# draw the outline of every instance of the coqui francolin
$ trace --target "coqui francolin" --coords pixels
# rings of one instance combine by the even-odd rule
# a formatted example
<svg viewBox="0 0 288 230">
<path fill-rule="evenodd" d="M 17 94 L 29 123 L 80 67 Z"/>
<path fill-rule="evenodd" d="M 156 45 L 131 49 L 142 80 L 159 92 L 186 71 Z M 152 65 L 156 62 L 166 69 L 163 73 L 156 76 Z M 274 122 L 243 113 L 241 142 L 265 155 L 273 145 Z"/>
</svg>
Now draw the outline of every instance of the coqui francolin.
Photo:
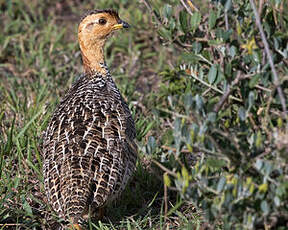
<svg viewBox="0 0 288 230">
<path fill-rule="evenodd" d="M 79 23 L 78 34 L 84 69 L 82 76 L 75 82 L 62 99 L 53 114 L 44 135 L 43 151 L 44 159 L 43 167 L 45 191 L 50 205 L 57 214 L 76 229 L 82 229 L 82 225 L 87 219 L 89 215 L 99 216 L 103 207 L 118 197 L 124 189 L 135 168 L 137 156 L 137 150 L 134 140 L 136 134 L 134 122 L 129 109 L 113 80 L 105 62 L 103 49 L 107 38 L 116 30 L 130 27 L 127 23 L 121 20 L 116 12 L 112 10 L 93 10 L 86 14 Z"/>
</svg>

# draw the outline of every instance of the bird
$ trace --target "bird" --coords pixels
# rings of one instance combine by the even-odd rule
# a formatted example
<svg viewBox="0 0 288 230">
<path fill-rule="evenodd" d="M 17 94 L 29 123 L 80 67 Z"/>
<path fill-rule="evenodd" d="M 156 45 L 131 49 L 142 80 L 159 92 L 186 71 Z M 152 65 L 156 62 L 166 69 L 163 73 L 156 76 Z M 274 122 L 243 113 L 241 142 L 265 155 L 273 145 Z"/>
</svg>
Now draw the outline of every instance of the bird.
<svg viewBox="0 0 288 230">
<path fill-rule="evenodd" d="M 105 41 L 117 30 L 130 27 L 128 23 L 120 19 L 118 13 L 113 9 L 91 10 L 83 16 L 78 27 L 78 38 L 84 70 L 82 75 L 75 81 L 57 106 L 48 124 L 43 136 L 43 166 L 44 188 L 48 202 L 56 214 L 74 229 L 82 229 L 83 225 L 90 215 L 99 217 L 104 207 L 120 196 L 136 168 L 137 152 L 135 123 L 133 119 L 129 108 L 116 85 L 106 64 L 104 54 Z"/>
</svg>

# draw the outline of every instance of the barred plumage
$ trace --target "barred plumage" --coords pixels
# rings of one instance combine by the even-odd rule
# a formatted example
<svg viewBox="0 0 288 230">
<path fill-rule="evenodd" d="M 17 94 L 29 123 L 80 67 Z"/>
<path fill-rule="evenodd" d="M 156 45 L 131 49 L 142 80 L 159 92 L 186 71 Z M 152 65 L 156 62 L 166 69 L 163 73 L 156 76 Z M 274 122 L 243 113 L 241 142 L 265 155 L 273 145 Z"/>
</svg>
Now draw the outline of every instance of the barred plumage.
<svg viewBox="0 0 288 230">
<path fill-rule="evenodd" d="M 79 24 L 79 39 L 84 63 L 86 72 L 77 80 L 63 98 L 53 114 L 44 136 L 44 159 L 43 168 L 45 189 L 49 202 L 54 210 L 61 217 L 77 225 L 79 220 L 87 218 L 89 207 L 92 211 L 104 206 L 119 196 L 124 189 L 135 168 L 137 156 L 137 149 L 133 140 L 135 136 L 135 126 L 129 109 L 116 86 L 101 55 L 104 43 L 100 39 L 98 46 L 92 56 L 86 49 L 85 37 L 82 37 Z M 111 14 L 107 11 L 96 12 L 88 15 L 86 21 L 93 20 L 93 22 L 99 17 L 104 17 L 114 25 L 122 22 L 115 13 Z M 91 32 L 99 34 L 101 27 L 97 24 L 100 29 Z M 83 27 L 87 28 L 87 21 Z M 84 39 L 85 46 L 81 44 Z"/>
</svg>

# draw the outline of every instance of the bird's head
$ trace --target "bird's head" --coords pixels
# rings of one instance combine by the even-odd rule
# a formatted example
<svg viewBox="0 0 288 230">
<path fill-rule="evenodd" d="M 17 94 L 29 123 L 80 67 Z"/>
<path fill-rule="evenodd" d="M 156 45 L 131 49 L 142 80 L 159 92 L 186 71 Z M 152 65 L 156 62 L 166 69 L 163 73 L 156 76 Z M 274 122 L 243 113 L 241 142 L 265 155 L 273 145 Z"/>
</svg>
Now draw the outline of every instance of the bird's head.
<svg viewBox="0 0 288 230">
<path fill-rule="evenodd" d="M 107 38 L 113 31 L 129 27 L 129 24 L 121 20 L 118 15 L 116 11 L 108 9 L 109 10 L 94 10 L 89 12 L 83 16 L 78 28 L 78 38 L 81 51 L 84 68 L 85 72 L 99 72 L 105 75 L 106 71 L 105 68 L 101 67 L 101 63 L 104 63 L 104 54 L 103 49 L 105 42 Z"/>
<path fill-rule="evenodd" d="M 120 19 L 117 12 L 113 10 L 107 9 L 109 10 L 94 10 L 89 12 L 85 15 L 83 17 L 79 25 L 78 32 L 78 36 L 80 43 L 81 41 L 86 43 L 95 42 L 103 40 L 107 40 L 106 39 L 113 31 L 124 28 L 128 28 L 129 24 L 125 22 Z"/>
</svg>

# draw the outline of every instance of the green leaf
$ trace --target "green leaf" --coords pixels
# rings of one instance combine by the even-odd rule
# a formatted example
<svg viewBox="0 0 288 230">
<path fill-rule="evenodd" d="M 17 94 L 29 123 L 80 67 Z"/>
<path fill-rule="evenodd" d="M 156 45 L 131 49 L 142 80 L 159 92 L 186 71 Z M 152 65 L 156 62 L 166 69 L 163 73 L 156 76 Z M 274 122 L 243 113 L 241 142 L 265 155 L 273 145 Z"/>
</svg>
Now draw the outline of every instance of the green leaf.
<svg viewBox="0 0 288 230">
<path fill-rule="evenodd" d="M 218 182 L 217 187 L 217 192 L 221 192 L 223 189 L 226 183 L 226 179 L 223 175 Z"/>
<path fill-rule="evenodd" d="M 210 10 L 209 15 L 208 23 L 209 29 L 210 30 L 214 28 L 216 24 L 217 17 L 216 13 L 212 10 Z"/>
<path fill-rule="evenodd" d="M 168 187 L 172 186 L 171 185 L 171 181 L 167 173 L 165 173 L 164 175 L 163 173 L 164 184 Z"/>
<path fill-rule="evenodd" d="M 256 144 L 256 148 L 260 148 L 262 145 L 262 138 L 261 131 L 258 131 L 257 134 L 256 141 L 255 146 Z"/>
<path fill-rule="evenodd" d="M 257 83 L 258 83 L 260 76 L 260 74 L 256 74 L 250 79 L 249 84 L 249 86 L 250 88 L 254 88 Z"/>
<path fill-rule="evenodd" d="M 193 50 L 195 54 L 199 54 L 202 49 L 202 44 L 199 42 L 195 41 L 195 43 L 194 41 L 192 45 L 193 49 Z"/>
<path fill-rule="evenodd" d="M 164 18 L 170 19 L 170 18 L 172 15 L 172 6 L 168 4 L 165 4 L 162 10 L 162 14 Z"/>
<path fill-rule="evenodd" d="M 277 120 L 277 127 L 279 127 L 279 128 L 283 127 L 283 120 L 279 117 Z"/>
<path fill-rule="evenodd" d="M 215 112 L 210 112 L 209 114 L 208 112 L 207 120 L 213 123 L 216 121 L 216 117 L 217 117 Z"/>
<path fill-rule="evenodd" d="M 269 206 L 266 200 L 264 200 L 263 202 L 262 200 L 260 207 L 261 205 L 261 209 L 264 213 L 264 215 L 267 215 L 268 214 L 270 209 L 269 210 Z"/>
<path fill-rule="evenodd" d="M 191 93 L 187 93 L 186 95 L 185 93 L 184 100 L 184 104 L 186 112 L 187 113 L 188 113 L 192 105 L 193 101 L 193 97 Z"/>
<path fill-rule="evenodd" d="M 168 30 L 162 27 L 157 31 L 160 36 L 166 40 L 170 40 L 172 36 L 171 32 Z"/>
<path fill-rule="evenodd" d="M 181 170 L 181 173 L 184 180 L 189 180 L 190 177 L 189 174 L 188 170 L 183 166 Z"/>
<path fill-rule="evenodd" d="M 185 11 L 181 11 L 180 14 L 179 18 L 182 31 L 185 33 L 189 32 L 188 31 L 188 27 L 187 14 Z"/>
<path fill-rule="evenodd" d="M 245 121 L 246 119 L 246 111 L 244 107 L 242 106 L 241 106 L 238 111 L 238 115 L 241 121 Z"/>
<path fill-rule="evenodd" d="M 197 55 L 193 53 L 182 53 L 181 56 L 181 58 L 185 61 L 194 63 L 200 61 L 198 60 L 202 60 L 201 57 L 200 57 Z"/>
<path fill-rule="evenodd" d="M 261 59 L 260 61 L 260 55 L 258 54 L 259 53 L 254 50 L 252 50 L 252 55 L 254 62 L 258 63 L 256 64 L 260 63 Z"/>
<path fill-rule="evenodd" d="M 261 193 L 266 193 L 268 189 L 268 184 L 266 183 L 264 183 L 260 185 L 259 188 L 258 188 Z"/>
<path fill-rule="evenodd" d="M 231 63 L 227 63 L 225 66 L 225 74 L 227 77 L 231 77 L 232 71 L 232 67 Z"/>
<path fill-rule="evenodd" d="M 199 111 L 203 109 L 203 103 L 204 105 L 203 100 L 201 96 L 197 94 L 195 97 L 196 105 L 196 109 Z"/>
<path fill-rule="evenodd" d="M 194 12 L 191 18 L 191 28 L 194 33 L 195 31 L 198 27 L 201 21 L 201 16 L 200 12 Z"/>
<path fill-rule="evenodd" d="M 27 201 L 25 200 L 23 204 L 23 208 L 27 214 L 30 214 L 28 215 L 33 216 L 32 208 L 31 207 Z"/>
<path fill-rule="evenodd" d="M 231 29 L 227 31 L 223 29 L 217 28 L 216 30 L 216 34 L 215 32 L 217 38 L 222 42 L 225 41 L 225 42 L 229 40 L 232 34 L 232 30 Z"/>
<path fill-rule="evenodd" d="M 274 200 L 274 204 L 278 207 L 280 206 L 281 202 L 278 196 L 275 196 L 273 200 Z"/>
<path fill-rule="evenodd" d="M 147 149 L 147 153 L 150 154 L 154 153 L 154 152 L 156 148 L 156 140 L 153 136 L 149 136 L 148 138 Z"/>
<path fill-rule="evenodd" d="M 228 0 L 225 2 L 225 6 L 223 7 L 225 7 L 225 11 L 228 12 L 230 9 L 231 11 L 232 5 L 232 0 Z"/>
<path fill-rule="evenodd" d="M 237 53 L 237 48 L 236 47 L 232 45 L 229 50 L 229 54 L 233 59 Z"/>
<path fill-rule="evenodd" d="M 220 168 L 221 168 L 226 165 L 227 165 L 227 162 L 225 160 L 214 158 L 208 158 L 206 162 L 208 166 L 219 169 Z"/>
<path fill-rule="evenodd" d="M 217 66 L 217 76 L 215 81 L 214 82 L 215 86 L 216 85 L 222 81 L 224 78 L 225 80 L 225 77 L 222 71 L 221 70 L 220 66 L 218 64 Z"/>
<path fill-rule="evenodd" d="M 249 92 L 248 101 L 248 112 L 254 104 L 255 100 L 255 96 L 253 91 L 251 91 Z"/>
<path fill-rule="evenodd" d="M 217 65 L 215 64 L 213 64 L 209 71 L 208 76 L 208 82 L 211 84 L 213 84 L 217 76 Z"/>
<path fill-rule="evenodd" d="M 261 159 L 257 159 L 255 165 L 255 166 L 258 170 L 262 170 L 261 169 L 263 165 L 263 161 Z"/>
<path fill-rule="evenodd" d="M 173 18 L 170 18 L 169 23 L 169 30 L 172 31 L 174 30 L 176 26 L 176 22 L 175 21 Z"/>
</svg>

